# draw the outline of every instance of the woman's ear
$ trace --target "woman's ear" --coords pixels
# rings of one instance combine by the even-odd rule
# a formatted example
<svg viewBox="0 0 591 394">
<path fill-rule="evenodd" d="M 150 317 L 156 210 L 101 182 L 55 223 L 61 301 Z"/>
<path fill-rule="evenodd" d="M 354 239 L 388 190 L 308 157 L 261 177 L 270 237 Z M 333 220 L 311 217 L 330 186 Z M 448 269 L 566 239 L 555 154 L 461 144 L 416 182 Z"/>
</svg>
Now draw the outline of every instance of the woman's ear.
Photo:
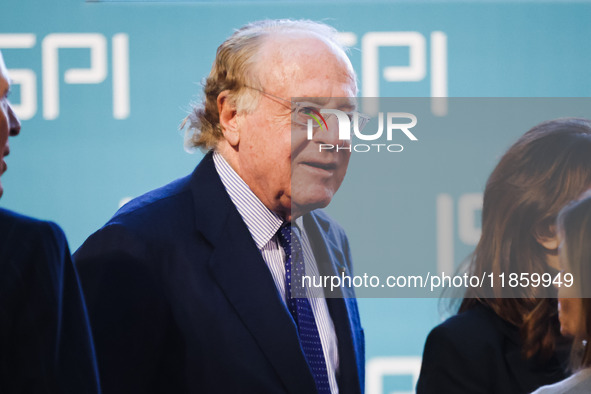
<svg viewBox="0 0 591 394">
<path fill-rule="evenodd" d="M 547 231 L 536 231 L 535 237 L 538 243 L 546 249 L 550 251 L 557 251 L 560 241 L 558 236 L 556 232 L 556 225 L 551 225 Z"/>
<path fill-rule="evenodd" d="M 544 227 L 544 230 L 540 230 L 536 231 L 535 236 L 536 240 L 545 250 L 546 262 L 549 266 L 554 268 L 560 271 L 560 263 L 559 254 L 558 248 L 560 244 L 560 239 L 556 231 L 556 226 L 552 224 L 552 225 Z"/>
<path fill-rule="evenodd" d="M 237 120 L 238 116 L 235 104 L 231 99 L 229 90 L 225 90 L 220 93 L 217 98 L 217 104 L 221 129 L 225 139 L 231 146 L 235 147 L 239 144 L 240 136 Z"/>
<path fill-rule="evenodd" d="M 536 237 L 538 243 L 544 247 L 545 248 L 552 251 L 557 250 L 559 245 L 559 241 L 557 236 L 553 236 L 555 237 Z"/>
</svg>

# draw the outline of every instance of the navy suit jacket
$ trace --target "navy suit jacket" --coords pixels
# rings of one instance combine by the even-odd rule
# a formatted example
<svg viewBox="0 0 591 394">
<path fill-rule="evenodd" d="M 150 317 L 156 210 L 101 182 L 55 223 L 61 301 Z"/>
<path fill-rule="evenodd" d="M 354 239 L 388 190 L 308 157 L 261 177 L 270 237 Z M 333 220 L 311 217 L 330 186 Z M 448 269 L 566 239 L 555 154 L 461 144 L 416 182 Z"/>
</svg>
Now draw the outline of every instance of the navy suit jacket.
<svg viewBox="0 0 591 394">
<path fill-rule="evenodd" d="M 104 393 L 316 393 L 315 384 L 300 346 L 296 327 L 276 288 L 271 275 L 244 222 L 229 197 L 215 169 L 212 154 L 207 154 L 191 175 L 138 198 L 125 205 L 106 225 L 90 237 L 74 255 L 81 277 L 94 333 Z M 355 298 L 335 299 L 326 299 L 337 333 L 340 362 L 338 381 L 341 393 L 361 393 L 364 382 L 364 342 Z M 321 270 L 335 274 L 343 270 L 350 272 L 350 254 L 344 231 L 324 214 L 315 212 L 304 217 L 306 229 L 316 241 L 313 246 Z"/>
<path fill-rule="evenodd" d="M 568 340 L 558 342 L 556 353 L 548 360 L 542 361 L 536 358 L 526 359 L 522 356 L 522 344 L 518 328 L 502 319 L 490 307 L 479 305 L 471 309 L 450 318 L 432 330 L 428 337 L 425 345 L 421 370 L 417 388 L 417 394 L 445 393 L 488 394 L 521 394 L 530 393 L 541 386 L 554 383 L 565 378 L 565 370 L 570 348 Z"/>
<path fill-rule="evenodd" d="M 99 392 L 96 362 L 83 298 L 64 234 L 54 223 L 39 221 L 0 208 L 0 394 L 29 393 L 33 394 L 60 393 L 82 394 Z"/>
</svg>

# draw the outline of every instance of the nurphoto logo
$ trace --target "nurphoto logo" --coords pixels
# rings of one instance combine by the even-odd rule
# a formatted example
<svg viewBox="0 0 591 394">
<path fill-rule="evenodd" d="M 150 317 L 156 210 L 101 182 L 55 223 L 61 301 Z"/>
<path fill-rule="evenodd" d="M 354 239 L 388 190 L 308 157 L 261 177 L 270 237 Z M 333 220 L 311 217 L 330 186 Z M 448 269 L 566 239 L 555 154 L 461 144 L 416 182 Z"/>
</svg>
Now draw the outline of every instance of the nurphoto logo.
<svg viewBox="0 0 591 394">
<path fill-rule="evenodd" d="M 333 115 L 338 119 L 338 138 L 344 144 L 319 144 L 319 151 L 337 151 L 346 150 L 352 152 L 368 152 L 372 151 L 383 152 L 402 152 L 404 148 L 401 144 L 391 143 L 394 136 L 401 132 L 411 141 L 418 141 L 417 137 L 409 130 L 417 125 L 417 118 L 414 114 L 405 112 L 387 112 L 385 116 L 383 112 L 379 112 L 377 116 L 378 124 L 377 129 L 374 133 L 362 132 L 372 118 L 356 111 L 346 112 L 335 109 L 318 109 L 311 107 L 304 107 L 297 111 L 297 116 L 301 118 L 299 124 L 304 119 L 307 126 L 307 140 L 312 140 L 315 132 L 322 132 L 328 130 L 327 118 Z M 366 143 L 352 144 L 352 133 L 360 141 L 375 141 L 370 144 Z M 379 140 L 384 140 L 384 130 L 386 143 L 378 143 Z"/>
</svg>

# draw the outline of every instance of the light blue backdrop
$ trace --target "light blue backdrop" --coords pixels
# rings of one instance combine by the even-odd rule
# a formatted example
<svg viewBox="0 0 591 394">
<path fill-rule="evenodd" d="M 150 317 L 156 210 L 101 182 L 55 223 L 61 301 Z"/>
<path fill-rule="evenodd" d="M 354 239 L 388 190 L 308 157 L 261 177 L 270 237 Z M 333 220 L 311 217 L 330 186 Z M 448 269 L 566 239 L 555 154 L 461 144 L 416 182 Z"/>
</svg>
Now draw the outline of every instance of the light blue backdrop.
<svg viewBox="0 0 591 394">
<path fill-rule="evenodd" d="M 328 22 L 347 34 L 343 38 L 352 46 L 351 57 L 364 96 L 427 97 L 433 94 L 454 97 L 582 97 L 591 95 L 591 4 L 587 2 L 393 2 L 271 2 L 167 3 L 4 0 L 0 6 L 0 47 L 15 81 L 13 101 L 20 106 L 24 126 L 21 135 L 11 141 L 11 155 L 7 160 L 10 170 L 2 177 L 6 192 L 0 205 L 30 215 L 55 221 L 63 227 L 74 250 L 113 214 L 123 198 L 136 196 L 190 172 L 203 155 L 184 153 L 178 125 L 191 102 L 199 97 L 201 79 L 208 73 L 217 46 L 237 27 L 260 18 L 308 18 Z M 433 219 L 432 227 L 414 231 L 422 237 L 422 247 L 435 263 L 459 262 L 473 249 L 473 233 L 459 231 L 459 209 L 463 196 L 481 192 L 487 176 L 504 149 L 525 130 L 500 126 L 493 135 L 472 135 L 477 140 L 464 148 L 462 140 L 446 141 L 456 149 L 436 159 L 466 172 L 446 183 L 425 172 L 418 178 L 401 158 L 392 158 L 390 174 L 402 187 L 390 182 L 386 190 L 398 199 L 412 192 L 429 202 L 417 214 Z M 436 299 L 363 299 L 359 301 L 367 338 L 368 393 L 411 391 L 424 340 L 430 328 L 440 320 Z M 452 220 L 445 255 L 438 248 L 436 201 L 450 202 Z M 355 247 L 356 239 L 372 222 L 354 223 L 343 221 Z M 413 228 L 409 217 L 393 217 L 392 228 Z M 413 263 L 413 251 L 393 253 L 399 261 Z M 378 31 L 386 44 L 371 52 Z M 332 209 L 337 217 L 347 209 L 336 200 Z M 391 242 L 403 245 L 404 231 Z M 478 155 L 469 147 L 479 145 Z M 377 185 L 373 193 L 385 193 Z"/>
</svg>

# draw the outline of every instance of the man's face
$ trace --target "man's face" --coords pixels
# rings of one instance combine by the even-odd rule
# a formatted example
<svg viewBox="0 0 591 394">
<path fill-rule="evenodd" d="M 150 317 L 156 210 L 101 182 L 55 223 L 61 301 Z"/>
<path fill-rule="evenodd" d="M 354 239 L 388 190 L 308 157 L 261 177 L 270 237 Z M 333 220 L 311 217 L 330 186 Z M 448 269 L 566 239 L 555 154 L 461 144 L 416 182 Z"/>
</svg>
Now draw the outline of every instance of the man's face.
<svg viewBox="0 0 591 394">
<path fill-rule="evenodd" d="M 20 131 L 20 123 L 13 110 L 7 98 L 10 86 L 8 76 L 2 55 L 0 52 L 0 177 L 7 169 L 7 165 L 3 158 L 9 154 L 8 136 L 16 136 Z M 2 196 L 3 192 L 2 184 L 0 179 L 0 197 Z"/>
<path fill-rule="evenodd" d="M 328 130 L 315 133 L 313 140 L 308 140 L 305 127 L 299 126 L 292 131 L 291 110 L 290 104 L 266 95 L 262 95 L 258 106 L 252 113 L 239 115 L 240 140 L 238 156 L 240 175 L 266 206 L 286 219 L 291 220 L 312 210 L 328 205 L 343 181 L 350 157 L 350 152 L 319 151 L 319 144 L 337 145 L 342 142 L 338 140 L 337 119 L 333 116 L 327 118 Z M 331 98 L 322 102 L 322 108 L 334 108 L 346 111 L 351 110 L 348 98 L 356 96 L 356 86 L 351 65 L 344 54 L 331 47 L 321 40 L 310 35 L 302 34 L 296 36 L 274 38 L 263 45 L 260 54 L 258 71 L 264 92 L 286 99 L 307 97 Z"/>
</svg>

